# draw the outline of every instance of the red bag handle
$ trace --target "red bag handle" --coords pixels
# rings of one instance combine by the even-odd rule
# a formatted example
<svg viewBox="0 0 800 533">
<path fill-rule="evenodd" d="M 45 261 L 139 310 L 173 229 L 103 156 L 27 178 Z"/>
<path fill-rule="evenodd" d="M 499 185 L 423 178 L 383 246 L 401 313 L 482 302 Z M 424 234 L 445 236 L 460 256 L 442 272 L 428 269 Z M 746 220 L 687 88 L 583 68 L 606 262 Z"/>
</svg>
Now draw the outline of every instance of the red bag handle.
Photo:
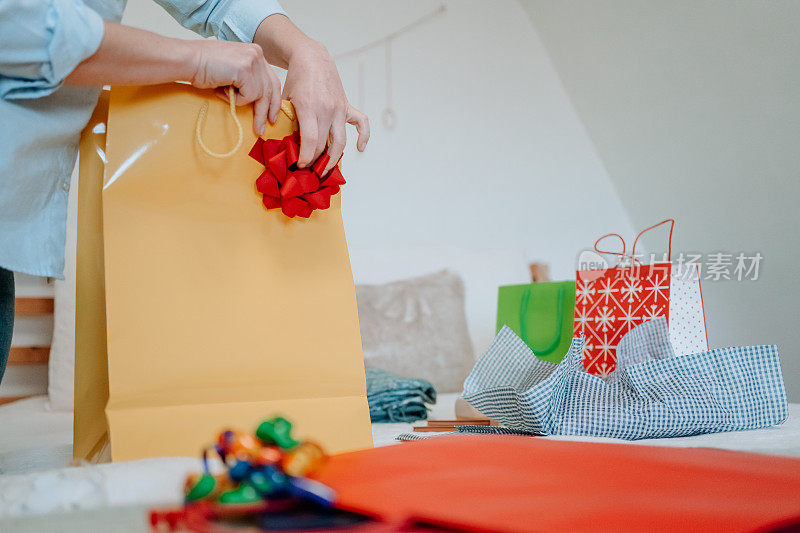
<svg viewBox="0 0 800 533">
<path fill-rule="evenodd" d="M 639 239 L 644 233 L 662 225 L 669 223 L 670 225 L 668 241 L 668 261 L 671 262 L 671 253 L 672 239 L 675 222 L 676 221 L 670 218 L 662 221 L 642 230 L 636 237 L 634 241 L 631 253 L 635 257 L 635 253 L 636 245 Z"/>
<path fill-rule="evenodd" d="M 634 261 L 639 262 L 636 258 L 627 254 L 626 253 L 626 244 L 624 238 L 620 234 L 614 233 L 610 233 L 602 236 L 595 241 L 594 246 L 594 250 L 600 254 L 615 255 L 620 257 L 618 263 L 610 268 L 616 268 L 623 261 L 625 257 L 629 257 Z M 617 237 L 622 244 L 622 252 L 606 251 L 601 250 L 597 247 L 599 242 L 608 237 Z"/>
<path fill-rule="evenodd" d="M 594 244 L 594 250 L 598 253 L 610 255 L 615 255 L 621 258 L 613 268 L 619 265 L 625 257 L 629 257 L 635 263 L 642 264 L 635 256 L 635 251 L 639 238 L 645 233 L 666 223 L 670 224 L 668 243 L 668 261 L 671 261 L 671 253 L 672 237 L 675 223 L 675 219 L 666 219 L 647 228 L 638 233 L 635 239 L 631 250 L 631 254 L 626 254 L 626 244 L 624 239 L 620 234 L 614 233 L 605 234 L 596 240 Z M 600 250 L 598 247 L 599 242 L 608 237 L 617 237 L 622 244 L 622 252 Z"/>
</svg>

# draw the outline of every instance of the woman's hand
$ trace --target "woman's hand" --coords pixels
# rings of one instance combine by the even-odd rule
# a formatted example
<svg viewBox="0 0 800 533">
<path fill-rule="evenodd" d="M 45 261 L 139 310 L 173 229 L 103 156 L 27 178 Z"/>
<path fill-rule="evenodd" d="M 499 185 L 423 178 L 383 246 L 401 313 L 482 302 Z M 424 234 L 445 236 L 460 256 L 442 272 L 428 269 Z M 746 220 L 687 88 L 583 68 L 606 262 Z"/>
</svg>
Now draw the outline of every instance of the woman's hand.
<svg viewBox="0 0 800 533">
<path fill-rule="evenodd" d="M 328 171 L 339 161 L 347 141 L 345 122 L 355 125 L 358 131 L 357 150 L 364 151 L 369 138 L 369 123 L 367 117 L 349 104 L 333 59 L 324 47 L 318 43 L 311 41 L 295 50 L 289 61 L 287 74 L 283 92 L 283 99 L 291 100 L 295 107 L 300 127 L 301 144 L 298 163 L 298 167 L 305 167 L 317 159 L 323 152 L 329 140 L 328 153 L 331 159 L 324 171 Z"/>
<path fill-rule="evenodd" d="M 282 97 L 293 102 L 300 126 L 301 143 L 298 166 L 307 166 L 321 155 L 327 145 L 331 159 L 325 171 L 330 170 L 339 160 L 346 144 L 345 123 L 356 125 L 358 133 L 357 149 L 364 152 L 370 135 L 368 118 L 349 104 L 333 59 L 324 46 L 306 36 L 286 16 L 272 15 L 263 20 L 255 33 L 254 42 L 261 45 L 269 63 L 288 70 Z"/>
<path fill-rule="evenodd" d="M 266 122 L 275 123 L 281 106 L 281 89 L 279 80 L 267 62 L 259 44 L 210 41 L 195 41 L 195 52 L 193 60 L 193 71 L 189 80 L 193 86 L 200 88 L 218 88 L 232 85 L 237 88 L 236 106 L 254 102 L 254 127 L 256 134 L 260 135 L 264 133 Z"/>
</svg>

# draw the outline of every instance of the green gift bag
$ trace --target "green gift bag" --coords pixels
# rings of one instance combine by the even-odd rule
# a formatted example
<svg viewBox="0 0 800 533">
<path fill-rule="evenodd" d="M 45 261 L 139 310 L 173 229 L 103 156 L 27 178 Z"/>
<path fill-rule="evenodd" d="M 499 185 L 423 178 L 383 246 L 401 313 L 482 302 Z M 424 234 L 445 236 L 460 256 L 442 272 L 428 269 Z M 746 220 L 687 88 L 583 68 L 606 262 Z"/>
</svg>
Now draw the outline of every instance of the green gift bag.
<svg viewBox="0 0 800 533">
<path fill-rule="evenodd" d="M 500 286 L 498 294 L 497 331 L 507 325 L 523 340 L 540 359 L 555 363 L 559 363 L 567 353 L 572 338 L 575 300 L 575 281 L 563 281 L 561 282 L 543 282 L 520 285 Z"/>
</svg>

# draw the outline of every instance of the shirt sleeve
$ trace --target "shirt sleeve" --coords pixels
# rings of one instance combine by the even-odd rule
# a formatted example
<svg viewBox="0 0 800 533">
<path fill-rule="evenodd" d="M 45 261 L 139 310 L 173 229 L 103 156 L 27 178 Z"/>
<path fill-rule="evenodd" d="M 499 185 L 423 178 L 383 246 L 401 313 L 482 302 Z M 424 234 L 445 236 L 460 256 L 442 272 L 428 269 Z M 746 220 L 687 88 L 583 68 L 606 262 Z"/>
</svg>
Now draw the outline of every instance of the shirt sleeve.
<svg viewBox="0 0 800 533">
<path fill-rule="evenodd" d="M 104 31 L 103 21 L 99 14 L 88 7 L 80 0 L 1 0 L 0 5 L 0 98 L 10 100 L 42 97 L 52 93 L 62 85 L 64 80 L 80 62 L 95 53 L 100 45 Z"/>
<path fill-rule="evenodd" d="M 183 26 L 205 37 L 215 36 L 220 39 L 231 41 L 252 42 L 256 31 L 261 22 L 270 15 L 286 15 L 277 0 L 154 0 L 160 5 Z"/>
</svg>

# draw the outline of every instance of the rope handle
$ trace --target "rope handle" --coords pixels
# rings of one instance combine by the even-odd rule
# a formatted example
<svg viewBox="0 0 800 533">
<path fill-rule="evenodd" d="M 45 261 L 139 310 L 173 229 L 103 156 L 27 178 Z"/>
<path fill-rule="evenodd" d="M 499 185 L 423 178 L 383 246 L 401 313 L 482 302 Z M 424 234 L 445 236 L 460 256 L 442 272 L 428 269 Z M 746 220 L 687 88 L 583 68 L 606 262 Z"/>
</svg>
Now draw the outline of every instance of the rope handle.
<svg viewBox="0 0 800 533">
<path fill-rule="evenodd" d="M 293 105 L 290 100 L 282 100 L 281 105 L 281 110 L 291 121 L 295 121 L 296 117 Z"/>
<path fill-rule="evenodd" d="M 671 253 L 672 239 L 675 223 L 675 219 L 666 219 L 650 226 L 639 232 L 635 238 L 630 254 L 626 254 L 626 243 L 622 236 L 616 233 L 610 233 L 602 236 L 595 241 L 594 246 L 595 251 L 602 254 L 613 255 L 619 256 L 620 260 L 612 269 L 619 265 L 626 256 L 640 265 L 643 265 L 635 256 L 635 251 L 639 238 L 645 233 L 669 222 L 670 226 L 668 241 L 668 261 L 671 261 Z M 598 244 L 604 239 L 609 237 L 617 237 L 622 244 L 622 252 L 608 251 L 599 249 Z"/>
<path fill-rule="evenodd" d="M 668 241 L 668 262 L 671 262 L 671 251 L 673 231 L 674 231 L 675 220 L 670 218 L 671 219 L 666 219 L 643 230 L 638 234 L 634 241 L 631 253 L 634 257 L 635 254 L 636 245 L 639 239 L 644 233 L 662 225 L 669 223 L 670 225 Z"/>
<path fill-rule="evenodd" d="M 522 296 L 520 304 L 520 338 L 528 345 L 535 355 L 542 357 L 551 354 L 559 345 L 562 335 L 562 324 L 565 294 L 565 289 L 562 284 L 559 288 L 557 299 L 557 328 L 554 339 L 551 344 L 544 348 L 536 348 L 529 342 L 526 321 L 527 314 L 532 291 L 532 287 L 528 286 Z"/>
<path fill-rule="evenodd" d="M 629 256 L 626 252 L 626 244 L 624 238 L 620 234 L 614 233 L 610 233 L 602 236 L 595 241 L 594 245 L 594 249 L 597 253 L 611 255 L 615 255 L 620 257 L 618 262 L 613 268 L 617 266 L 623 261 L 625 257 L 629 257 L 634 261 L 638 261 L 635 257 Z M 598 248 L 598 244 L 603 240 L 609 237 L 617 237 L 622 245 L 622 252 L 620 252 L 601 250 Z"/>
<path fill-rule="evenodd" d="M 233 86 L 229 86 L 227 90 L 230 114 L 237 129 L 237 141 L 234 147 L 230 151 L 223 153 L 214 152 L 207 146 L 202 137 L 202 131 L 209 105 L 208 101 L 204 102 L 199 112 L 196 127 L 196 139 L 201 149 L 209 156 L 220 159 L 225 159 L 235 154 L 241 146 L 243 141 L 243 130 L 236 113 L 235 99 L 234 92 L 235 90 Z"/>
<path fill-rule="evenodd" d="M 237 130 L 237 141 L 234 147 L 226 153 L 219 153 L 212 150 L 207 146 L 203 139 L 202 132 L 206 117 L 209 105 L 208 101 L 204 102 L 198 114 L 196 129 L 196 140 L 202 150 L 209 156 L 220 159 L 224 159 L 232 156 L 240 149 L 244 139 L 243 129 L 236 112 L 235 97 L 235 88 L 229 85 L 227 92 L 230 114 L 233 120 Z M 281 106 L 281 110 L 290 120 L 294 121 L 296 116 L 292 105 L 290 101 L 282 101 Z"/>
</svg>

